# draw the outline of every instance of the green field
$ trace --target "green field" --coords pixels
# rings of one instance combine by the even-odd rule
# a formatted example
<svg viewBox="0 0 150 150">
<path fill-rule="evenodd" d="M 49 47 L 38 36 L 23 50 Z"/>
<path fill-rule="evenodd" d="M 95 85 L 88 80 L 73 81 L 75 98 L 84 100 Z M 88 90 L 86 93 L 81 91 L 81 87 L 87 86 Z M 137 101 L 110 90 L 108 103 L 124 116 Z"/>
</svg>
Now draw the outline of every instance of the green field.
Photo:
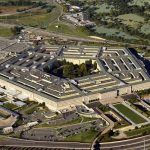
<svg viewBox="0 0 150 150">
<path fill-rule="evenodd" d="M 137 114 L 135 113 L 131 110 L 122 104 L 118 104 L 114 105 L 114 107 L 128 118 L 132 121 L 137 124 L 145 122 L 145 120 Z"/>
<path fill-rule="evenodd" d="M 87 7 L 91 15 L 92 21 L 94 20 L 95 24 L 96 22 L 95 34 L 100 37 L 116 41 L 118 41 L 130 43 L 146 43 L 146 44 L 150 43 L 150 37 L 149 39 L 150 29 L 150 24 L 149 19 L 150 11 L 149 7 L 150 3 L 150 0 L 139 0 L 121 1 L 117 0 L 97 1 L 94 2 L 89 0 L 85 1 L 81 0 L 79 0 L 83 2 L 85 7 Z"/>
<path fill-rule="evenodd" d="M 79 123 L 83 120 L 82 119 L 81 117 L 78 118 L 64 123 L 51 125 L 46 123 L 37 125 L 36 128 L 58 128 L 64 126 L 75 124 Z"/>
<path fill-rule="evenodd" d="M 144 18 L 138 15 L 134 14 L 123 14 L 125 15 L 121 15 L 117 17 L 122 23 L 129 26 L 134 28 L 138 28 L 139 26 L 140 25 L 144 23 Z"/>
<path fill-rule="evenodd" d="M 40 124 L 35 127 L 38 128 L 61 128 L 61 127 L 70 125 L 77 124 L 83 122 L 87 122 L 92 121 L 97 119 L 98 118 L 94 118 L 84 117 L 81 116 L 75 119 L 64 123 L 51 125 L 46 123 Z"/>
<path fill-rule="evenodd" d="M 133 5 L 144 6 L 146 2 L 147 3 L 150 4 L 150 1 L 148 0 L 132 0 L 134 1 L 130 4 Z"/>
<path fill-rule="evenodd" d="M 4 2 L 15 1 L 15 2 L 20 0 L 0 0 L 0 2 Z M 36 2 L 37 2 L 42 0 L 33 0 L 31 1 Z M 47 0 L 43 0 L 41 1 L 45 1 Z"/>
<path fill-rule="evenodd" d="M 141 30 L 141 32 L 147 35 L 150 34 L 150 24 L 147 23 L 147 24 L 142 25 Z"/>
<path fill-rule="evenodd" d="M 58 5 L 56 5 L 56 6 L 49 14 L 46 9 L 37 9 L 30 12 L 23 13 L 14 15 L 6 16 L 8 17 L 4 16 L 1 16 L 0 18 L 0 22 L 12 23 L 15 24 L 28 26 L 32 26 L 47 27 L 49 23 L 55 21 L 60 16 L 61 12 L 61 7 Z"/>
<path fill-rule="evenodd" d="M 61 22 L 56 22 L 58 23 L 53 23 L 48 26 L 48 31 L 59 33 L 63 33 L 64 34 L 77 36 L 86 37 L 89 35 L 88 31 L 87 31 L 82 27 L 77 27 L 71 24 L 69 24 Z"/>
<path fill-rule="evenodd" d="M 144 134 L 149 134 L 150 132 L 150 126 L 145 126 L 147 127 L 142 127 L 138 129 L 130 130 L 132 131 L 127 131 L 124 133 L 128 134 L 126 135 L 130 137 L 135 136 L 140 136 Z"/>
<path fill-rule="evenodd" d="M 29 105 L 25 111 L 25 113 L 29 115 L 33 113 L 35 111 L 37 111 L 38 104 L 35 104 L 31 105 L 29 108 Z"/>
<path fill-rule="evenodd" d="M 38 109 L 36 108 L 41 104 L 36 103 L 38 102 L 30 101 L 25 102 L 28 104 L 26 105 L 24 105 L 24 106 L 17 109 L 19 112 L 19 113 L 24 114 L 30 115 L 31 114 Z"/>
<path fill-rule="evenodd" d="M 108 28 L 104 26 L 97 26 L 96 28 L 96 32 L 100 34 L 104 34 L 106 36 L 117 37 L 121 37 L 125 39 L 137 39 L 137 38 L 133 36 L 119 30 L 120 29 L 112 28 Z"/>
<path fill-rule="evenodd" d="M 77 142 L 82 142 L 91 143 L 95 138 L 98 133 L 97 131 L 91 130 L 89 131 L 84 132 L 71 136 L 70 136 L 63 140 L 66 140 L 64 141 Z"/>
<path fill-rule="evenodd" d="M 97 9 L 96 12 L 99 13 L 109 13 L 111 11 L 112 7 L 113 6 L 108 6 L 108 5 L 104 3 L 105 4 L 103 4 L 99 7 L 99 6 L 96 6 L 100 8 Z"/>
<path fill-rule="evenodd" d="M 0 36 L 3 37 L 8 37 L 13 36 L 13 33 L 12 33 L 10 28 L 5 27 L 1 27 L 0 25 Z"/>
</svg>

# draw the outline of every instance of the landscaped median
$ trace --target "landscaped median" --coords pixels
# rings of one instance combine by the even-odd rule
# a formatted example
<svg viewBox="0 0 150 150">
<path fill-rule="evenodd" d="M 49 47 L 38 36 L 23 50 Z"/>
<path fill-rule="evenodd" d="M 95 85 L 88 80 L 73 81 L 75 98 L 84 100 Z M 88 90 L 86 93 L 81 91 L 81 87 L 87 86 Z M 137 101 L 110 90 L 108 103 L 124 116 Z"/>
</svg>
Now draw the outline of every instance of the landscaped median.
<svg viewBox="0 0 150 150">
<path fill-rule="evenodd" d="M 77 118 L 69 121 L 58 124 L 54 124 L 56 125 L 52 124 L 54 125 L 46 123 L 42 123 L 34 127 L 37 128 L 60 128 L 65 126 L 77 124 L 82 123 L 93 121 L 97 119 L 98 118 L 90 118 L 81 116 Z"/>
<path fill-rule="evenodd" d="M 146 120 L 134 112 L 130 109 L 125 106 L 126 105 L 120 104 L 116 104 L 114 105 L 113 105 L 117 110 L 125 116 L 136 124 L 138 124 L 146 122 Z"/>
<path fill-rule="evenodd" d="M 143 127 L 142 127 L 138 129 L 131 130 L 124 132 L 128 135 L 127 136 L 131 137 L 136 136 L 140 136 L 145 135 L 150 133 L 150 126 L 145 126 Z"/>
<path fill-rule="evenodd" d="M 98 132 L 93 130 L 89 130 L 89 131 L 78 133 L 80 134 L 77 134 L 70 136 L 65 139 L 64 140 L 64 141 L 75 142 L 84 142 L 88 143 L 92 142 L 95 138 L 97 136 Z"/>
<path fill-rule="evenodd" d="M 0 36 L 5 37 L 9 37 L 13 36 L 13 34 L 10 28 L 0 26 Z"/>
</svg>

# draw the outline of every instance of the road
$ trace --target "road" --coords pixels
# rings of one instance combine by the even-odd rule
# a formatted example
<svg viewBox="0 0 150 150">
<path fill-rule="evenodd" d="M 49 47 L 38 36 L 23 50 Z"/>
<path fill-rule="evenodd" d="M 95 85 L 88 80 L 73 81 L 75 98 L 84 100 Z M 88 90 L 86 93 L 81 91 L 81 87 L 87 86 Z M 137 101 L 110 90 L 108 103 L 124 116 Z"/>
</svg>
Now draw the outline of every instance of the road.
<svg viewBox="0 0 150 150">
<path fill-rule="evenodd" d="M 130 47 L 134 47 L 134 48 L 146 46 L 148 50 L 149 48 L 150 50 L 150 45 L 140 45 L 136 43 L 137 44 L 125 43 L 119 42 L 111 40 L 104 40 L 89 38 L 88 37 L 86 38 L 76 37 L 71 35 L 67 35 L 59 33 L 49 32 L 48 31 L 37 28 L 29 27 L 25 26 L 25 29 L 28 31 L 30 31 L 36 34 L 40 35 L 49 36 L 58 37 L 62 39 L 75 40 L 75 41 L 84 42 L 92 42 L 105 43 L 107 47 L 107 44 L 116 45 L 120 45 L 127 46 L 128 44 L 128 48 L 130 45 Z M 60 5 L 55 1 L 57 0 L 46 0 L 46 2 L 51 4 L 54 3 L 56 5 Z M 10 24 L 6 24 L 0 23 L 0 26 L 11 27 L 11 25 Z M 60 14 L 57 19 L 58 22 L 59 20 L 59 19 L 62 15 L 63 14 L 63 10 L 61 7 L 61 11 Z M 53 20 L 55 21 L 49 22 L 50 24 L 56 21 L 57 20 Z M 12 28 L 13 27 L 16 25 L 12 24 Z"/>
<path fill-rule="evenodd" d="M 5 138 L 4 140 L 0 140 L 0 146 L 10 146 L 14 147 L 12 146 L 17 147 L 30 147 L 45 148 L 58 148 L 65 149 L 70 150 L 68 149 L 83 150 L 90 150 L 91 143 L 90 145 L 90 143 L 86 143 L 72 142 L 51 142 L 41 141 L 27 140 L 12 138 Z"/>
<path fill-rule="evenodd" d="M 105 43 L 109 41 L 105 40 L 101 40 L 89 38 L 88 37 L 86 38 L 78 37 L 71 35 L 70 35 L 59 33 L 50 32 L 42 29 L 30 27 L 29 27 L 24 30 L 26 31 L 31 32 L 38 35 L 48 36 L 62 38 L 60 39 L 65 39 L 78 41 L 82 42 L 80 41 L 85 42 L 98 42 Z"/>
<path fill-rule="evenodd" d="M 101 135 L 105 134 L 106 133 L 110 130 L 113 129 L 114 125 L 114 123 L 102 112 L 99 108 L 95 107 L 93 107 L 93 110 L 98 114 L 104 119 L 108 122 L 108 126 L 102 131 Z M 93 142 L 91 148 L 92 150 L 94 146 L 94 145 L 97 140 L 99 136 L 97 136 Z"/>
<path fill-rule="evenodd" d="M 28 147 L 45 148 L 58 148 L 65 149 L 70 150 L 68 149 L 81 150 L 90 150 L 90 148 L 91 144 L 89 143 L 70 142 L 50 142 L 40 141 L 26 140 L 11 138 L 5 138 L 2 140 L 0 140 L 0 146 L 4 146 L 19 147 Z M 148 135 L 146 136 L 140 137 L 132 139 L 125 140 L 121 141 L 109 142 L 104 143 L 100 143 L 100 150 L 129 150 L 133 149 L 134 150 L 146 150 L 146 148 L 149 148 L 150 146 L 150 135 Z M 143 148 L 145 147 L 145 149 Z"/>
<path fill-rule="evenodd" d="M 38 28 L 31 27 L 27 26 L 24 26 L 25 30 L 33 33 L 37 35 L 45 36 L 50 37 L 57 37 L 62 39 L 73 40 L 81 42 L 89 42 L 102 43 L 106 44 L 107 47 L 107 44 L 122 46 L 124 47 L 125 46 L 137 48 L 140 47 L 144 47 L 146 46 L 148 50 L 149 48 L 150 50 L 150 45 L 142 45 L 137 44 L 125 43 L 109 40 L 104 40 L 96 39 L 85 37 L 84 38 L 76 36 L 64 34 L 62 33 L 57 33 L 48 31 Z M 2 26 L 10 28 L 16 26 L 16 24 L 12 24 L 0 23 L 0 26 Z"/>
<path fill-rule="evenodd" d="M 121 141 L 110 142 L 106 143 L 100 143 L 100 150 L 132 150 L 130 149 L 136 150 L 146 150 L 146 148 L 150 148 L 150 135 L 145 136 L 132 139 L 125 140 Z M 144 148 L 145 146 L 145 149 Z"/>
</svg>

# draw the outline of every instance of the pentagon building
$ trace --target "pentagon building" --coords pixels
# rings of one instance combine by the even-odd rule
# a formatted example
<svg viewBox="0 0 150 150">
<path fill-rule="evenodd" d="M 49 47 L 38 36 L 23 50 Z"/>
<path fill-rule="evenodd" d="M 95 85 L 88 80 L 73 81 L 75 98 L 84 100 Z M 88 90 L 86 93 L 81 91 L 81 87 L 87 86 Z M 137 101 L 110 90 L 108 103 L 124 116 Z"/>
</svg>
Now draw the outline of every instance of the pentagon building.
<svg viewBox="0 0 150 150">
<path fill-rule="evenodd" d="M 107 101 L 113 104 L 113 98 L 125 94 L 129 94 L 135 91 L 140 90 L 146 89 L 150 88 L 150 79 L 148 74 L 142 65 L 142 63 L 133 56 L 128 49 L 124 48 L 89 47 L 87 46 L 83 47 L 65 46 L 44 46 L 33 49 L 28 48 L 14 53 L 15 48 L 13 44 L 11 48 L 9 45 L 9 50 L 13 55 L 4 60 L 0 62 L 0 87 L 6 86 L 6 89 L 12 89 L 29 97 L 30 100 L 34 100 L 40 102 L 40 103 L 45 102 L 46 106 L 55 111 L 66 109 L 73 109 L 76 105 L 80 105 L 84 103 L 89 103 L 95 101 Z M 91 59 L 94 63 L 96 60 L 97 64 L 98 72 L 87 76 L 80 77 L 73 79 L 66 79 L 55 76 L 44 72 L 43 69 L 45 66 L 52 65 L 55 59 L 61 60 L 66 59 L 66 60 L 75 64 L 79 64 Z M 8 46 L 6 46 L 6 51 L 3 43 L 1 48 L 7 52 Z"/>
</svg>

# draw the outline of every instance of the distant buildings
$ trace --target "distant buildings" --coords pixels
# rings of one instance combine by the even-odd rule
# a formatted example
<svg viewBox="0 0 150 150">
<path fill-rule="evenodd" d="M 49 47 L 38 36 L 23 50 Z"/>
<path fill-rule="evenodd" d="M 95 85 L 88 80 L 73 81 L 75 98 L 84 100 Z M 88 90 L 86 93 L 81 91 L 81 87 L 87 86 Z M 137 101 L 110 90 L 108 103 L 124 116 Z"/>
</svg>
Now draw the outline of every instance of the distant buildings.
<svg viewBox="0 0 150 150">
<path fill-rule="evenodd" d="M 79 26 L 94 26 L 95 24 L 95 23 L 85 19 L 84 17 L 84 13 L 80 12 L 81 13 L 68 14 L 64 15 L 63 18 L 64 19 L 67 21 L 68 21 L 73 24 Z"/>
<path fill-rule="evenodd" d="M 70 6 L 69 8 L 69 12 L 74 12 L 79 11 L 77 12 L 81 11 L 81 8 L 79 6 Z"/>
<path fill-rule="evenodd" d="M 95 23 L 90 21 L 91 20 L 85 19 L 85 14 L 82 12 L 82 8 L 80 6 L 76 6 L 72 5 L 71 4 L 66 2 L 63 0 L 57 0 L 57 2 L 67 6 L 68 9 L 68 13 L 64 15 L 63 14 L 63 19 L 77 26 L 95 26 Z"/>
</svg>

